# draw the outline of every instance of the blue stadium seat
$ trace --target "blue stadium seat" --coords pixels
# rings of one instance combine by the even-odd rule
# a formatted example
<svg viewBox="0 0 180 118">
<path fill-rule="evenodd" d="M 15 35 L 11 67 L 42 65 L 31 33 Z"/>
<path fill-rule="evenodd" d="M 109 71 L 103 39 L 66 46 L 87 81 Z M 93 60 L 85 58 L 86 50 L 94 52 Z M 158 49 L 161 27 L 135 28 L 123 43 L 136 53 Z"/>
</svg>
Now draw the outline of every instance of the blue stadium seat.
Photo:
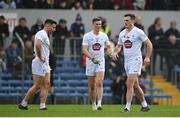
<svg viewBox="0 0 180 118">
<path fill-rule="evenodd" d="M 150 87 L 145 89 L 149 92 L 162 92 L 164 91 L 160 88 L 154 87 Z"/>
<path fill-rule="evenodd" d="M 59 67 L 57 66 L 55 70 L 56 73 L 69 72 L 82 72 L 83 71 L 82 68 L 76 67 Z"/>
<path fill-rule="evenodd" d="M 68 73 L 59 73 L 61 74 L 56 74 L 55 77 L 63 79 L 73 79 L 71 78 L 76 79 L 81 79 L 86 78 L 86 75 L 83 73 L 70 73 L 72 74 Z"/>
<path fill-rule="evenodd" d="M 149 85 L 152 84 L 152 81 L 147 79 L 142 79 L 140 80 L 141 84 L 145 85 Z"/>
<path fill-rule="evenodd" d="M 0 77 L 4 77 L 7 78 L 5 77 L 9 78 L 12 77 L 12 74 L 7 72 L 0 72 Z"/>
<path fill-rule="evenodd" d="M 74 65 L 79 65 L 79 62 L 74 60 L 75 61 L 71 60 L 57 60 L 56 64 L 59 65 L 63 64 Z"/>
</svg>

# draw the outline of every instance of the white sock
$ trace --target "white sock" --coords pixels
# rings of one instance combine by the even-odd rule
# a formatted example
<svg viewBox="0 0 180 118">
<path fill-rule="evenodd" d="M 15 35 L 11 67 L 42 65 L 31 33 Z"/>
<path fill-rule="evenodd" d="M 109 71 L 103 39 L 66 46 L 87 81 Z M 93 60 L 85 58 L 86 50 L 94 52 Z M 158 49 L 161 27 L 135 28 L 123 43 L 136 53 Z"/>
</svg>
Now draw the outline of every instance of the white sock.
<svg viewBox="0 0 180 118">
<path fill-rule="evenodd" d="M 102 106 L 101 105 L 102 100 L 98 100 L 98 106 Z"/>
<path fill-rule="evenodd" d="M 45 103 L 40 103 L 40 109 L 45 108 L 46 108 L 46 107 Z"/>
<path fill-rule="evenodd" d="M 21 103 L 21 105 L 25 107 L 26 105 L 27 107 L 27 101 L 23 100 Z"/>
<path fill-rule="evenodd" d="M 142 104 L 143 107 L 147 107 L 147 103 L 145 99 L 141 104 Z"/>
<path fill-rule="evenodd" d="M 125 108 L 128 108 L 126 109 L 130 110 L 131 103 L 127 102 Z"/>
<path fill-rule="evenodd" d="M 95 106 L 96 106 L 96 102 L 93 102 L 92 105 Z"/>
</svg>

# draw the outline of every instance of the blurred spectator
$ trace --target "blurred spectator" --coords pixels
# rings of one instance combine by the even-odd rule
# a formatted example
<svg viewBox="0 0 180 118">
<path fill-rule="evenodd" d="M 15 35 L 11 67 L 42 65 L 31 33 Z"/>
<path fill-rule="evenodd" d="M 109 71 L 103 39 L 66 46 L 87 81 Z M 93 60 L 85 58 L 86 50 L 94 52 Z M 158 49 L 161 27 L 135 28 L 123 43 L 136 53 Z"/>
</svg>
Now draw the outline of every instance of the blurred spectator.
<svg viewBox="0 0 180 118">
<path fill-rule="evenodd" d="M 106 10 L 110 9 L 113 9 L 113 1 L 111 0 L 94 0 L 93 7 L 94 5 L 94 9 L 108 9 Z"/>
<path fill-rule="evenodd" d="M 0 47 L 3 47 L 4 45 L 3 46 L 5 38 L 7 38 L 9 36 L 9 32 L 8 25 L 9 24 L 5 23 L 5 18 L 2 14 L 2 16 L 0 16 Z"/>
<path fill-rule="evenodd" d="M 54 8 L 59 9 L 69 9 L 69 4 L 68 0 L 55 0 Z"/>
<path fill-rule="evenodd" d="M 116 10 L 123 9 L 132 10 L 133 8 L 133 0 L 113 0 L 114 6 L 115 11 Z M 102 0 L 102 1 L 103 1 L 104 0 Z"/>
<path fill-rule="evenodd" d="M 88 0 L 87 5 L 87 9 L 89 10 L 93 10 L 94 9 L 93 0 Z"/>
<path fill-rule="evenodd" d="M 71 9 L 74 10 L 83 10 L 82 0 L 75 0 L 75 1 L 72 5 Z"/>
<path fill-rule="evenodd" d="M 168 39 L 168 41 L 166 49 L 166 62 L 168 71 L 167 76 L 167 81 L 171 81 L 171 76 L 172 78 L 171 73 L 172 75 L 172 69 L 176 66 L 180 66 L 179 59 L 180 61 L 180 52 L 179 54 L 180 48 L 180 43 L 177 42 L 177 39 L 175 35 L 170 35 Z"/>
<path fill-rule="evenodd" d="M 109 24 L 108 24 L 106 19 L 104 18 L 102 18 L 102 24 L 101 31 L 105 33 L 106 33 L 109 38 L 110 40 L 111 38 L 111 32 Z"/>
<path fill-rule="evenodd" d="M 26 8 L 40 8 L 41 6 L 40 7 L 41 0 L 24 0 L 23 2 Z"/>
<path fill-rule="evenodd" d="M 28 27 L 27 26 L 27 22 L 26 18 L 22 17 L 19 19 L 19 25 L 14 28 L 13 35 L 16 37 L 15 33 L 18 33 L 24 42 L 29 39 L 31 39 L 31 33 Z"/>
<path fill-rule="evenodd" d="M 58 25 L 57 23 L 56 30 L 53 34 L 54 38 L 53 43 L 54 51 L 56 54 L 60 54 L 63 58 L 65 45 L 65 41 L 69 36 L 70 38 L 70 32 L 68 30 L 67 25 L 67 21 L 65 19 L 61 19 L 60 18 L 59 23 Z"/>
<path fill-rule="evenodd" d="M 49 64 L 51 69 L 51 73 L 50 76 L 51 74 L 50 79 L 50 89 L 49 93 L 50 91 L 51 103 L 54 104 L 55 104 L 55 95 L 54 84 L 54 80 L 53 82 L 54 78 L 54 73 L 56 66 L 56 61 L 57 59 L 55 54 L 50 51 L 49 60 Z"/>
<path fill-rule="evenodd" d="M 154 20 L 154 24 L 151 25 L 148 29 L 148 36 L 151 41 L 153 45 L 153 58 L 152 62 L 153 66 L 153 74 L 155 74 L 156 59 L 158 54 L 160 55 L 160 70 L 162 70 L 163 66 L 163 43 L 164 43 L 163 40 L 164 32 L 162 28 L 162 19 L 159 17 L 158 17 Z"/>
<path fill-rule="evenodd" d="M 53 8 L 54 6 L 54 4 L 55 0 L 46 0 L 47 2 L 47 7 L 45 8 Z"/>
<path fill-rule="evenodd" d="M 72 37 L 78 37 L 78 39 L 73 38 L 71 39 L 70 43 L 71 51 L 71 55 L 74 55 L 76 50 L 77 57 L 78 56 L 80 56 L 82 51 L 81 52 L 82 42 L 82 38 L 85 32 L 85 27 L 83 23 L 82 22 L 82 18 L 80 14 L 77 14 L 75 20 L 75 21 L 71 26 L 70 30 L 71 34 Z"/>
<path fill-rule="evenodd" d="M 14 0 L 2 0 L 0 3 L 0 8 L 7 9 L 16 9 L 16 4 Z"/>
<path fill-rule="evenodd" d="M 25 66 L 26 72 L 27 74 L 31 74 L 31 64 L 33 56 L 33 44 L 32 40 L 26 40 L 25 45 L 25 53 L 24 51 L 25 55 Z"/>
<path fill-rule="evenodd" d="M 24 8 L 23 0 L 15 0 L 16 6 L 18 8 Z"/>
<path fill-rule="evenodd" d="M 112 61 L 111 57 L 109 57 L 107 49 L 105 49 L 105 78 L 115 79 L 117 75 L 117 73 L 114 73 L 115 68 L 119 65 L 115 65 L 117 64 L 113 61 Z"/>
<path fill-rule="evenodd" d="M 135 23 L 134 25 L 140 29 L 144 31 L 144 26 L 142 24 L 142 17 L 140 16 L 136 16 Z M 141 48 L 142 52 L 144 48 L 144 43 L 143 43 Z M 144 54 L 143 53 L 143 55 L 144 55 Z"/>
<path fill-rule="evenodd" d="M 7 69 L 12 72 L 15 72 L 20 71 L 21 67 L 22 58 L 21 57 L 22 52 L 21 51 L 18 47 L 16 40 L 13 39 L 13 40 L 10 45 L 6 50 L 7 62 Z"/>
<path fill-rule="evenodd" d="M 82 18 L 80 14 L 77 14 L 75 20 L 76 21 L 72 24 L 71 25 L 70 32 L 71 30 L 71 36 L 74 37 L 83 37 L 83 36 L 85 32 L 85 28 L 83 23 L 82 22 Z"/>
<path fill-rule="evenodd" d="M 180 33 L 176 27 L 176 21 L 172 21 L 170 24 L 170 27 L 165 33 L 166 38 L 168 38 L 172 35 L 173 35 L 177 38 L 178 36 L 180 39 Z"/>
<path fill-rule="evenodd" d="M 175 8 L 173 8 L 174 6 L 173 5 L 174 1 L 170 0 L 147 0 L 146 3 L 146 9 L 149 10 L 169 10 L 167 9 L 171 10 Z"/>
<path fill-rule="evenodd" d="M 135 23 L 134 25 L 144 31 L 144 26 L 142 24 L 142 17 L 140 16 L 136 16 Z"/>
<path fill-rule="evenodd" d="M 33 26 L 32 24 L 31 31 L 34 36 L 39 30 L 43 29 L 44 25 L 43 27 L 43 21 L 41 19 L 37 19 L 35 24 Z"/>
<path fill-rule="evenodd" d="M 0 48 L 0 72 L 6 72 L 7 71 L 7 67 L 6 62 L 7 64 L 6 58 L 5 51 L 1 46 Z"/>
<path fill-rule="evenodd" d="M 174 6 L 175 10 L 180 10 L 180 0 L 174 0 Z"/>
<path fill-rule="evenodd" d="M 146 0 L 134 0 L 133 5 L 135 10 L 144 10 L 145 9 L 146 1 Z"/>
<path fill-rule="evenodd" d="M 113 95 L 113 102 L 116 104 L 121 104 L 126 103 L 126 94 L 127 88 L 125 82 L 126 84 L 126 76 L 120 75 L 122 76 L 118 76 L 117 79 L 114 80 L 111 86 L 111 88 Z"/>
</svg>

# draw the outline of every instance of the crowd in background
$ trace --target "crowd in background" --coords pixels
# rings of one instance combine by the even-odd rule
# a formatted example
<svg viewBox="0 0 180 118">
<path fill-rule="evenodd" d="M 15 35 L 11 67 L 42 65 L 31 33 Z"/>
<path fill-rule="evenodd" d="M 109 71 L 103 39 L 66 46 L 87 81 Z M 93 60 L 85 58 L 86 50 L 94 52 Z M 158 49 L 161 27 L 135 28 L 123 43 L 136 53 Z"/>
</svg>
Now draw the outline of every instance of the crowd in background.
<svg viewBox="0 0 180 118">
<path fill-rule="evenodd" d="M 19 18 L 18 25 L 14 27 L 13 33 L 13 37 L 10 45 L 6 48 L 4 48 L 4 41 L 7 40 L 10 34 L 6 20 L 5 16 L 0 16 L 0 72 L 13 72 L 17 75 L 21 71 L 22 57 L 22 48 L 19 42 L 16 37 L 17 32 L 23 40 L 25 47 L 25 71 L 27 74 L 31 74 L 31 63 L 33 56 L 33 45 L 34 37 L 35 33 L 42 29 L 43 29 L 43 22 L 41 19 L 37 19 L 36 23 L 30 27 L 27 26 L 27 19 L 24 17 Z M 163 26 L 161 17 L 157 17 L 152 25 L 148 29 L 148 36 L 152 43 L 154 49 L 152 58 L 153 70 L 152 74 L 156 74 L 157 65 L 156 67 L 157 60 L 156 56 L 160 55 L 160 70 L 163 71 L 165 65 L 167 67 L 166 80 L 171 82 L 171 72 L 173 68 L 180 65 L 180 33 L 176 26 L 176 21 L 171 21 L 169 28 L 165 32 L 162 26 Z M 80 14 L 76 14 L 75 20 L 68 29 L 67 25 L 67 19 L 59 19 L 58 23 L 56 27 L 56 31 L 52 34 L 53 44 L 53 52 L 58 55 L 62 55 L 60 59 L 62 59 L 65 51 L 65 43 L 67 39 L 71 38 L 69 48 L 72 56 L 75 52 L 81 58 L 70 58 L 77 60 L 82 60 L 82 66 L 85 66 L 85 60 L 82 54 L 81 49 L 82 38 L 85 32 L 85 25 L 82 18 Z M 106 70 L 105 77 L 113 79 L 114 81 L 111 88 L 113 92 L 115 101 L 123 101 L 126 89 L 125 83 L 126 79 L 123 62 L 123 55 L 124 54 L 120 53 L 120 59 L 117 61 L 112 61 L 107 55 L 105 56 L 106 60 Z M 117 42 L 118 38 L 118 31 L 116 37 L 111 37 L 111 28 L 108 23 L 107 19 L 101 16 L 102 20 L 102 26 L 101 31 L 106 33 L 110 40 L 112 45 L 115 46 Z M 145 29 L 142 23 L 142 17 L 138 16 L 136 18 L 135 26 L 143 30 Z M 142 77 L 145 78 L 147 77 L 147 68 L 142 67 Z M 81 40 L 77 40 L 71 37 L 79 37 Z M 125 28 L 122 26 L 121 30 Z M 75 50 L 73 49 L 75 45 Z"/>
<path fill-rule="evenodd" d="M 0 70 L 2 71 L 6 69 L 11 70 L 11 71 L 20 69 L 20 64 L 22 60 L 21 58 L 22 54 L 22 49 L 21 51 L 20 43 L 15 37 L 15 33 L 18 33 L 23 40 L 25 45 L 25 61 L 29 68 L 33 55 L 33 41 L 35 33 L 43 28 L 43 22 L 41 19 L 37 19 L 36 23 L 30 27 L 27 26 L 27 19 L 23 17 L 20 18 L 19 21 L 18 25 L 14 27 L 13 34 L 14 38 L 13 38 L 11 43 L 10 46 L 5 49 L 3 48 L 4 40 L 6 40 L 10 33 L 8 29 L 8 25 L 5 21 L 5 17 L 4 16 L 0 16 L 0 45 L 1 47 L 0 52 L 2 60 L 5 60 L 6 60 L 7 64 L 0 64 L 2 65 L 6 65 L 6 68 L 5 66 L 1 66 Z M 168 81 L 170 81 L 171 75 L 170 70 L 176 66 L 180 66 L 179 55 L 180 55 L 179 51 L 180 47 L 179 40 L 180 35 L 179 31 L 176 27 L 176 21 L 172 21 L 171 20 L 169 29 L 166 31 L 163 30 L 162 25 L 162 19 L 159 17 L 155 19 L 153 24 L 148 28 L 148 36 L 151 41 L 152 41 L 154 49 L 152 62 L 153 66 L 153 72 L 151 73 L 155 74 L 156 68 L 156 60 L 157 55 L 160 55 L 160 70 L 162 70 L 164 66 L 164 62 L 166 62 L 169 72 L 167 78 Z M 76 52 L 76 54 L 80 57 L 82 57 L 81 52 L 81 45 L 82 38 L 85 32 L 85 26 L 82 20 L 81 14 L 77 14 L 75 20 L 75 22 L 71 24 L 70 28 L 67 27 L 67 20 L 65 19 L 60 19 L 57 25 L 56 30 L 52 35 L 53 43 L 53 52 L 56 54 L 60 55 L 64 55 L 65 49 L 65 40 L 66 40 L 70 37 L 79 37 L 81 40 L 78 40 L 74 39 L 70 41 L 70 45 L 69 46 L 71 51 L 71 55 Z M 111 34 L 111 30 L 109 25 L 106 19 L 102 17 L 102 26 L 101 31 L 105 32 L 109 37 L 111 41 L 113 46 L 117 43 L 118 36 L 118 32 L 116 37 L 112 37 Z M 142 24 L 142 18 L 139 16 L 137 16 L 135 26 L 139 27 L 140 29 L 144 30 L 144 26 Z M 107 67 L 107 69 L 111 68 L 115 68 L 114 65 L 116 66 L 117 64 L 108 63 L 106 67 Z M 83 59 L 82 64 L 83 66 L 85 63 Z M 73 49 L 74 45 L 75 46 L 75 50 Z M 7 59 L 4 59 L 4 54 L 6 58 Z M 29 71 L 30 73 L 30 69 L 27 68 Z M 121 31 L 124 28 L 122 27 Z M 76 42 L 76 45 L 73 43 Z M 113 69 L 116 70 L 120 70 L 118 69 Z M 60 47 L 60 49 L 58 48 L 56 47 Z"/>
<path fill-rule="evenodd" d="M 180 1 L 178 0 L 0 0 L 0 8 L 7 9 L 30 9 L 64 9 L 81 10 L 85 9 L 89 10 L 93 10 L 93 9 L 97 10 L 101 9 L 112 10 L 118 10 L 122 9 L 129 10 L 180 10 Z"/>
</svg>

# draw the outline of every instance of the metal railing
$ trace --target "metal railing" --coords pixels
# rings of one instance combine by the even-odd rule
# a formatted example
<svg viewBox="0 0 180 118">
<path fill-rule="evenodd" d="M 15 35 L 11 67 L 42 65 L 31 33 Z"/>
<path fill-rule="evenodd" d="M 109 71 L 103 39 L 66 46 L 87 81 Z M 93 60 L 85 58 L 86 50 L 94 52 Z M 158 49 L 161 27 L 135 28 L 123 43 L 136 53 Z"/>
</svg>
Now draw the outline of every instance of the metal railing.
<svg viewBox="0 0 180 118">
<path fill-rule="evenodd" d="M 82 51 L 82 38 L 80 37 L 68 37 L 70 38 L 61 39 L 63 40 L 57 39 L 54 38 L 53 41 L 53 48 L 54 52 L 56 55 L 56 56 L 65 60 L 78 59 L 78 61 L 80 57 L 81 59 Z"/>
<path fill-rule="evenodd" d="M 25 74 L 25 48 L 24 43 L 22 39 L 17 32 L 15 34 L 17 38 L 21 45 L 22 51 L 22 69 L 21 73 L 22 81 L 22 94 L 26 93 L 25 92 L 24 86 Z"/>
</svg>

